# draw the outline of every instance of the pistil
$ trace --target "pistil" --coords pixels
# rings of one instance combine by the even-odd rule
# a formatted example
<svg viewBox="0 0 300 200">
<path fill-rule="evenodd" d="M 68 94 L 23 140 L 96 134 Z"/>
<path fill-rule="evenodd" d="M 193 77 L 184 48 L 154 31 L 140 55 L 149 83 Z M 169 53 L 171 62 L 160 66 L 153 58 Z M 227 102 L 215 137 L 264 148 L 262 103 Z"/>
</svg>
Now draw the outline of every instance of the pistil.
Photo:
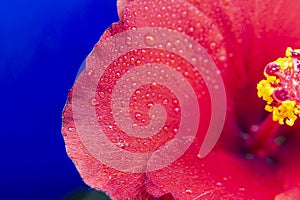
<svg viewBox="0 0 300 200">
<path fill-rule="evenodd" d="M 257 84 L 258 96 L 259 97 L 266 101 L 265 111 L 271 112 L 262 123 L 258 126 L 259 128 L 251 130 L 250 137 L 247 142 L 249 153 L 265 158 L 275 152 L 282 143 L 278 139 L 284 136 L 278 135 L 280 128 L 284 125 L 293 126 L 296 120 L 300 115 L 300 49 L 293 49 L 288 46 L 285 57 L 277 59 L 266 66 L 264 72 L 265 79 L 262 80 Z"/>
<path fill-rule="evenodd" d="M 286 57 L 282 58 L 279 58 L 275 61 L 268 64 L 265 68 L 264 72 L 265 78 L 258 83 L 257 87 L 258 93 L 258 97 L 263 98 L 266 102 L 265 110 L 272 113 L 272 119 L 280 124 L 285 124 L 293 127 L 295 121 L 300 115 L 300 66 L 299 62 L 300 58 L 300 49 L 293 50 L 289 46 L 286 51 Z"/>
<path fill-rule="evenodd" d="M 256 155 L 261 158 L 265 158 L 269 156 L 278 149 L 279 145 L 280 145 L 276 140 L 279 136 L 278 134 L 281 127 L 279 123 L 274 121 L 271 114 L 269 114 L 265 119 L 259 126 L 257 129 L 254 129 L 250 131 L 250 133 L 251 137 L 247 140 L 248 153 L 251 154 Z"/>
</svg>

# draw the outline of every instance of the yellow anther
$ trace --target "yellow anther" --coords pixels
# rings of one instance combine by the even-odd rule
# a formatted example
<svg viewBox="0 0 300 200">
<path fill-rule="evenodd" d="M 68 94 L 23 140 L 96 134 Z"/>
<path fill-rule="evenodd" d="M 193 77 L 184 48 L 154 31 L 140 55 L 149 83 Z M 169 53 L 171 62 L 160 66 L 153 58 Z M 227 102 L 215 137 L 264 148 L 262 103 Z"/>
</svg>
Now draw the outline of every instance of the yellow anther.
<svg viewBox="0 0 300 200">
<path fill-rule="evenodd" d="M 284 124 L 285 123 L 290 126 L 293 126 L 299 112 L 299 110 L 296 105 L 296 102 L 294 101 L 287 100 L 283 102 L 282 103 L 279 107 L 273 107 L 273 119 L 274 121 L 278 121 L 280 124 Z"/>
<path fill-rule="evenodd" d="M 300 49 L 294 49 L 294 50 L 290 47 L 288 47 L 285 53 L 286 57 L 278 59 L 268 64 L 265 69 L 264 73 L 265 79 L 261 80 L 257 85 L 257 95 L 261 98 L 266 101 L 267 105 L 265 106 L 265 110 L 272 113 L 272 117 L 274 121 L 278 121 L 279 124 L 286 124 L 290 126 L 293 126 L 297 118 L 300 117 L 300 100 L 298 85 L 300 85 Z"/>
<path fill-rule="evenodd" d="M 273 111 L 273 107 L 269 105 L 266 105 L 265 108 L 266 111 L 271 112 Z"/>
<path fill-rule="evenodd" d="M 269 76 L 268 75 L 267 80 L 262 80 L 258 83 L 257 87 L 258 93 L 258 97 L 263 98 L 269 105 L 274 99 L 272 97 L 272 96 L 274 89 L 274 88 L 270 85 L 276 81 L 276 77 L 274 76 Z"/>
<path fill-rule="evenodd" d="M 300 49 L 293 49 L 290 47 L 289 46 L 286 50 L 286 54 L 285 52 L 286 56 L 287 57 L 291 57 L 294 55 L 292 54 L 298 53 L 296 54 L 300 54 Z"/>
<path fill-rule="evenodd" d="M 290 47 L 287 47 L 285 54 L 286 57 L 291 57 L 292 56 L 292 52 L 294 50 Z"/>
<path fill-rule="evenodd" d="M 271 85 L 265 80 L 263 80 L 259 82 L 257 86 L 258 94 L 257 92 L 258 96 L 258 97 L 263 98 L 263 100 L 267 101 L 268 105 L 269 104 L 273 101 L 272 95 L 274 90 L 275 89 L 271 87 Z"/>
<path fill-rule="evenodd" d="M 275 61 L 273 62 L 276 64 L 279 66 L 280 66 L 281 70 L 284 70 L 288 68 L 291 68 L 293 65 L 292 57 L 288 57 L 286 58 L 279 58 Z"/>
</svg>

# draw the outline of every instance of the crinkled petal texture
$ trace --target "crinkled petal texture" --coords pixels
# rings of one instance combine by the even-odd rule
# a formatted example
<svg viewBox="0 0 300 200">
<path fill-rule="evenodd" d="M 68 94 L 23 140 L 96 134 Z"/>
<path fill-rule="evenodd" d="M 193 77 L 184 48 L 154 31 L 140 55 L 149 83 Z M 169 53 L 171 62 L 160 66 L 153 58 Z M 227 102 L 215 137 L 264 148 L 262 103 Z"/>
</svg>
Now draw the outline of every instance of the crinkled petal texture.
<svg viewBox="0 0 300 200">
<path fill-rule="evenodd" d="M 114 199 L 275 199 L 299 199 L 299 185 L 300 177 L 297 172 L 300 162 L 297 158 L 300 153 L 299 145 L 298 124 L 293 128 L 282 128 L 289 138 L 272 163 L 245 156 L 244 142 L 240 136 L 242 132 L 248 132 L 252 126 L 260 123 L 265 116 L 262 103 L 256 96 L 256 83 L 262 78 L 264 66 L 269 62 L 282 55 L 287 46 L 300 47 L 297 13 L 300 7 L 295 0 L 279 1 L 252 1 L 230 0 L 220 1 L 198 0 L 154 0 L 150 2 L 145 0 L 120 0 L 118 3 L 121 22 L 113 24 L 103 35 L 86 61 L 86 67 L 79 76 L 70 95 L 63 114 L 63 133 L 68 153 L 86 183 L 94 188 L 105 191 Z M 197 156 L 211 122 L 213 101 L 210 96 L 209 75 L 205 75 L 206 54 L 210 56 L 216 65 L 224 81 L 227 99 L 227 108 L 225 125 L 220 140 L 211 152 L 204 159 Z M 124 50 L 122 55 L 113 56 L 118 40 L 111 42 L 110 38 L 126 31 L 158 27 L 174 31 L 169 43 L 164 40 L 164 36 L 155 38 L 150 35 L 143 38 L 150 46 Z M 196 41 L 206 52 L 198 55 L 198 60 L 203 60 L 204 73 L 198 73 L 192 58 L 181 56 L 190 53 L 172 51 L 172 47 L 184 45 L 191 46 L 190 40 Z M 182 131 L 181 124 L 187 115 L 186 132 L 191 131 L 196 123 L 195 135 L 187 134 L 180 138 L 175 137 Z M 165 42 L 164 48 L 148 48 L 160 39 Z M 125 47 L 135 42 L 133 37 L 127 36 Z M 182 34 L 187 40 L 175 40 L 176 33 Z M 169 154 L 160 154 L 160 147 L 167 147 Z M 108 48 L 108 53 L 100 52 L 100 48 Z M 124 155 L 119 153 L 119 149 L 129 154 Z M 189 95 L 196 96 L 192 101 Z M 169 139 L 176 141 L 168 144 Z M 104 65 L 105 60 L 112 61 Z M 170 163 L 164 165 L 164 159 Z"/>
</svg>

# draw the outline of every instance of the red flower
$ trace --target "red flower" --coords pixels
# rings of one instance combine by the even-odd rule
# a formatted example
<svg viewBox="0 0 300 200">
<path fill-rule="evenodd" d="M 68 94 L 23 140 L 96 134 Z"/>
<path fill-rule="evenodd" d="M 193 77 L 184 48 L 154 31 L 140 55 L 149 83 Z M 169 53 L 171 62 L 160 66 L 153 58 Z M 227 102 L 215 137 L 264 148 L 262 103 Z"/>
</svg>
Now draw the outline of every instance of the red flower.
<svg viewBox="0 0 300 200">
<path fill-rule="evenodd" d="M 297 14 L 300 6 L 295 0 L 281 1 L 256 1 L 226 0 L 220 1 L 198 0 L 154 0 L 150 2 L 145 0 L 125 1 L 118 1 L 121 22 L 113 24 L 103 35 L 86 61 L 86 67 L 78 78 L 71 92 L 63 114 L 63 132 L 68 154 L 73 160 L 84 181 L 93 188 L 105 191 L 114 199 L 223 199 L 300 199 L 300 176 L 298 172 L 300 151 L 300 136 L 296 134 L 300 125 L 297 120 L 293 127 L 279 126 L 277 122 L 273 122 L 264 109 L 264 102 L 257 97 L 256 85 L 263 77 L 263 72 L 266 64 L 282 56 L 287 46 L 300 47 L 300 31 Z M 205 135 L 216 118 L 213 112 L 222 113 L 222 106 L 215 104 L 224 102 L 222 95 L 222 85 L 218 79 L 222 76 L 225 86 L 227 103 L 226 120 L 221 136 L 217 144 L 209 154 L 203 158 L 199 158 L 198 153 L 206 142 Z M 142 36 L 147 46 L 131 49 L 134 45 L 138 45 Z M 222 125 L 222 116 L 218 119 L 221 124 L 213 125 L 217 131 Z M 198 45 L 202 45 L 197 50 L 196 62 L 192 59 Z M 206 68 L 196 68 L 199 63 Z M 214 62 L 219 70 L 214 71 Z M 183 131 L 182 137 L 176 136 Z M 196 129 L 195 135 L 191 132 Z M 124 43 L 120 39 L 125 38 Z"/>
</svg>

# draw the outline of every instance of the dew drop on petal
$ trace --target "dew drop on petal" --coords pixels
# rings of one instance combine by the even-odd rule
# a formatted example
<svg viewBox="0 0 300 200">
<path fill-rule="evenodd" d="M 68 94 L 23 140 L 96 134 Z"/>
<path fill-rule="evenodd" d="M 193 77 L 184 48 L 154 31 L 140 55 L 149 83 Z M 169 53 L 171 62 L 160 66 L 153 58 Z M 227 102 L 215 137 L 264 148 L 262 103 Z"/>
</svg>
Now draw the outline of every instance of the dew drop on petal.
<svg viewBox="0 0 300 200">
<path fill-rule="evenodd" d="M 132 38 L 128 36 L 127 38 L 126 36 L 126 44 L 128 45 L 132 44 Z"/>
<path fill-rule="evenodd" d="M 169 100 L 168 102 L 168 99 L 164 99 L 163 101 L 163 105 L 164 103 L 165 105 L 168 104 Z"/>
<path fill-rule="evenodd" d="M 153 104 L 152 103 L 148 103 L 147 105 L 147 109 L 148 107 L 149 109 L 153 107 Z"/>
<path fill-rule="evenodd" d="M 171 42 L 167 42 L 165 45 L 166 50 L 171 50 L 172 46 L 172 43 Z"/>
<path fill-rule="evenodd" d="M 221 182 L 217 182 L 216 185 L 218 186 L 222 186 L 222 183 Z"/>
<path fill-rule="evenodd" d="M 154 46 L 155 44 L 155 40 L 153 36 L 149 35 L 145 35 L 144 40 L 145 44 L 149 45 L 150 46 Z"/>
<path fill-rule="evenodd" d="M 188 189 L 187 189 L 184 191 L 188 194 L 192 194 L 192 190 Z"/>
<path fill-rule="evenodd" d="M 103 92 L 99 92 L 98 94 L 100 98 L 104 98 L 105 97 L 105 93 Z"/>
<path fill-rule="evenodd" d="M 176 45 L 176 47 L 180 45 L 181 41 L 178 39 L 179 40 L 175 40 L 174 45 L 175 47 Z"/>
<path fill-rule="evenodd" d="M 179 109 L 181 108 L 177 107 L 175 108 L 174 109 L 175 113 L 177 113 L 181 110 Z"/>
<path fill-rule="evenodd" d="M 115 77 L 119 79 L 121 77 L 121 73 L 120 72 L 116 72 Z"/>
<path fill-rule="evenodd" d="M 157 88 L 157 84 L 158 83 L 154 82 L 152 83 L 151 84 L 151 89 L 156 89 Z"/>
<path fill-rule="evenodd" d="M 193 64 L 193 65 L 197 64 L 197 58 L 193 57 L 191 59 L 191 64 Z"/>
<path fill-rule="evenodd" d="M 187 11 L 182 11 L 181 14 L 182 17 L 186 17 L 187 15 Z"/>
<path fill-rule="evenodd" d="M 75 128 L 74 127 L 70 127 L 67 129 L 71 132 L 74 132 L 75 130 Z"/>
<path fill-rule="evenodd" d="M 143 116 L 139 113 L 135 113 L 137 114 L 135 116 L 136 120 L 140 120 L 142 117 Z"/>
<path fill-rule="evenodd" d="M 96 100 L 98 99 L 93 98 L 91 101 L 91 104 L 94 106 L 98 105 L 100 103 Z"/>
</svg>

